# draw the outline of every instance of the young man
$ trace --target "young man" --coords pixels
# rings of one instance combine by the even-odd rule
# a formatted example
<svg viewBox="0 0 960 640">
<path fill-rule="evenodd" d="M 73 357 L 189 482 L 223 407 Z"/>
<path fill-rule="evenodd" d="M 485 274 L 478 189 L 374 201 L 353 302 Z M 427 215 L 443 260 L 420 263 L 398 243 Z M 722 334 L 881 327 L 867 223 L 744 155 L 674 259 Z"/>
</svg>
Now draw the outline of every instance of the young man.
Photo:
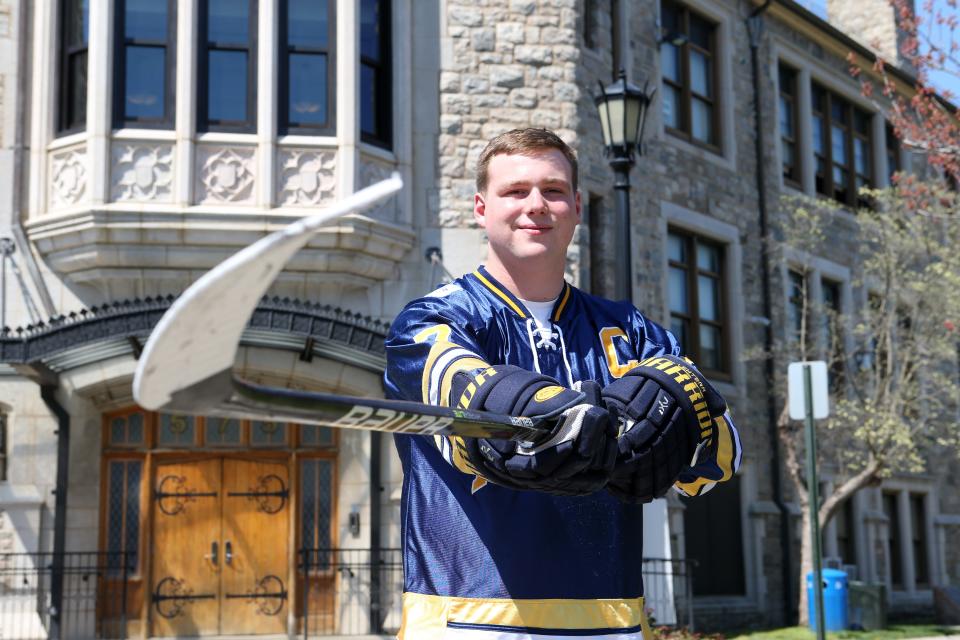
<svg viewBox="0 0 960 640">
<path fill-rule="evenodd" d="M 693 496 L 736 473 L 741 446 L 722 399 L 688 361 L 680 360 L 677 339 L 627 302 L 613 302 L 585 294 L 563 281 L 566 253 L 581 215 L 576 159 L 571 149 L 551 131 L 523 128 L 491 139 L 478 162 L 474 215 L 490 240 L 486 265 L 409 304 L 394 321 L 388 339 L 385 384 L 389 397 L 510 414 L 550 418 L 551 431 L 536 442 L 397 435 L 395 441 L 404 469 L 401 515 L 405 581 L 401 640 L 539 640 L 580 637 L 626 640 L 650 638 L 642 600 L 642 503 L 664 494 L 672 484 Z"/>
</svg>

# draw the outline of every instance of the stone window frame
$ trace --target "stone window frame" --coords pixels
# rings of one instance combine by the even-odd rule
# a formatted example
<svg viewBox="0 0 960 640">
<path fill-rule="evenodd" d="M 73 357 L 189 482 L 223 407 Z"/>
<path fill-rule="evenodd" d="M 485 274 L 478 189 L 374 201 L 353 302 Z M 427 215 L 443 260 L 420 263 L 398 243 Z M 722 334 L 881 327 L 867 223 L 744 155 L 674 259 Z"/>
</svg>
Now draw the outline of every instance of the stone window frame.
<svg viewBox="0 0 960 640">
<path fill-rule="evenodd" d="M 117 0 L 114 10 L 114 21 L 113 92 L 113 111 L 114 127 L 118 129 L 127 127 L 146 129 L 173 129 L 175 125 L 176 105 L 177 28 L 178 6 L 177 0 L 158 0 L 167 2 L 167 32 L 165 41 L 126 40 L 124 28 L 124 11 L 127 0 Z M 124 103 L 126 90 L 125 81 L 126 46 L 148 46 L 152 48 L 163 48 L 165 52 L 164 73 L 164 116 L 160 118 L 124 118 Z"/>
<path fill-rule="evenodd" d="M 669 133 L 662 116 L 663 74 L 659 47 L 655 47 L 656 81 L 657 91 L 652 108 L 655 115 L 656 137 L 692 156 L 731 171 L 736 171 L 736 123 L 734 117 L 734 107 L 736 103 L 733 87 L 734 72 L 732 67 L 736 43 L 732 35 L 739 20 L 738 16 L 727 8 L 705 0 L 675 0 L 679 3 L 716 24 L 715 79 L 717 89 L 716 110 L 717 144 L 715 148 L 708 148 Z M 659 25 L 661 4 L 658 0 L 655 8 Z"/>
<path fill-rule="evenodd" d="M 807 298 L 816 302 L 808 311 L 808 329 L 813 331 L 815 326 L 819 327 L 819 316 L 816 312 L 823 300 L 823 285 L 825 281 L 838 286 L 839 292 L 839 307 L 843 313 L 851 314 L 855 309 L 851 268 L 830 260 L 791 248 L 787 248 L 783 260 L 780 265 L 780 275 L 782 284 L 782 307 L 785 318 L 789 317 L 789 310 L 791 302 L 789 282 L 791 272 L 798 272 L 807 278 Z M 843 349 L 845 353 L 852 353 L 855 346 L 852 334 L 848 327 L 840 326 L 843 336 Z M 818 358 L 825 354 L 822 333 L 818 329 L 813 337 L 812 347 Z"/>
<path fill-rule="evenodd" d="M 862 95 L 859 83 L 845 72 L 846 66 L 833 67 L 803 51 L 777 34 L 771 34 L 768 72 L 776 83 L 770 90 L 779 95 L 778 65 L 784 64 L 797 71 L 797 109 L 799 148 L 799 185 L 794 185 L 783 179 L 782 172 L 777 172 L 780 191 L 790 194 L 804 194 L 811 197 L 818 197 L 815 179 L 815 157 L 812 141 L 813 116 L 811 102 L 812 87 L 815 82 L 852 105 L 871 114 L 870 135 L 872 140 L 870 161 L 871 171 L 870 179 L 873 186 L 882 187 L 890 185 L 885 147 L 875 142 L 883 139 L 886 120 L 871 100 Z M 769 132 L 774 136 L 779 136 L 779 99 L 772 103 L 775 110 L 773 121 L 775 129 Z M 776 145 L 776 161 L 780 167 L 783 162 L 781 147 Z"/>
<path fill-rule="evenodd" d="M 814 170 L 817 193 L 852 207 L 865 206 L 866 202 L 856 194 L 861 186 L 871 187 L 876 183 L 873 164 L 874 148 L 875 144 L 870 125 L 873 113 L 853 103 L 844 96 L 814 80 L 811 89 L 813 96 L 820 96 L 823 102 L 812 108 L 813 123 L 820 119 L 823 124 L 823 154 L 814 149 Z M 834 155 L 835 142 L 833 138 L 836 129 L 845 133 L 846 141 L 843 150 L 847 160 L 840 163 Z M 867 146 L 865 174 L 860 172 L 856 160 L 857 142 L 865 142 Z M 834 172 L 838 167 L 847 174 L 845 184 L 838 184 L 834 179 Z M 863 118 L 865 132 L 861 130 L 857 123 Z M 821 159 L 825 168 L 822 175 L 818 169 Z M 840 117 L 835 114 L 839 109 Z"/>
<path fill-rule="evenodd" d="M 894 590 L 887 551 L 882 559 L 874 559 L 875 562 L 883 561 L 882 573 L 890 602 L 904 604 L 918 602 L 928 602 L 932 595 L 932 587 L 942 584 L 942 573 L 945 567 L 937 561 L 943 555 L 942 540 L 936 536 L 935 526 L 939 518 L 939 495 L 933 480 L 925 477 L 896 476 L 885 480 L 881 486 L 875 489 L 876 508 L 881 525 L 879 542 L 887 549 L 889 520 L 883 512 L 883 495 L 894 495 L 898 513 L 897 521 L 903 585 Z M 922 585 L 916 583 L 916 561 L 912 543 L 913 515 L 910 502 L 912 496 L 923 496 L 924 502 L 923 534 L 926 541 L 927 583 Z"/>
<path fill-rule="evenodd" d="M 660 206 L 660 253 L 662 261 L 660 280 L 661 304 L 660 323 L 670 327 L 669 293 L 667 261 L 668 251 L 668 229 L 675 229 L 697 235 L 711 241 L 724 245 L 726 266 L 722 284 L 726 299 L 725 320 L 728 325 L 727 346 L 730 354 L 740 353 L 744 349 L 743 326 L 747 319 L 744 306 L 742 283 L 742 248 L 739 229 L 735 226 L 671 202 L 661 201 Z M 745 363 L 736 358 L 730 358 L 728 370 L 725 375 L 710 378 L 720 393 L 729 400 L 747 396 Z"/>
</svg>

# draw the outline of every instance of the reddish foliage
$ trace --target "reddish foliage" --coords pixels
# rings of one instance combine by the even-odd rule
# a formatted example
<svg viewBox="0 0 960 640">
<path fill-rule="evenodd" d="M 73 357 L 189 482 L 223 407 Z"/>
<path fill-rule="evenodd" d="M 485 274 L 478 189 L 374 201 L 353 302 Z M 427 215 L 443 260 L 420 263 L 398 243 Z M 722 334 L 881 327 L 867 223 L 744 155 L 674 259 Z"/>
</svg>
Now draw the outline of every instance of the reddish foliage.
<svg viewBox="0 0 960 640">
<path fill-rule="evenodd" d="M 923 15 L 931 16 L 926 20 L 914 13 L 912 0 L 888 0 L 899 17 L 904 36 L 900 44 L 900 52 L 903 58 L 915 71 L 915 95 L 908 98 L 896 91 L 895 84 L 882 59 L 876 61 L 873 68 L 881 77 L 883 94 L 892 101 L 887 116 L 894 128 L 894 132 L 907 148 L 925 153 L 930 163 L 952 178 L 955 184 L 960 184 L 960 122 L 956 108 L 948 102 L 954 97 L 948 92 L 939 93 L 930 85 L 930 73 L 937 70 L 960 77 L 960 46 L 956 0 L 947 0 L 946 9 L 934 6 L 933 0 L 923 0 Z M 873 85 L 862 79 L 861 86 L 865 95 L 873 95 Z M 861 76 L 858 68 L 853 77 Z M 853 67 L 853 56 L 848 59 Z"/>
</svg>

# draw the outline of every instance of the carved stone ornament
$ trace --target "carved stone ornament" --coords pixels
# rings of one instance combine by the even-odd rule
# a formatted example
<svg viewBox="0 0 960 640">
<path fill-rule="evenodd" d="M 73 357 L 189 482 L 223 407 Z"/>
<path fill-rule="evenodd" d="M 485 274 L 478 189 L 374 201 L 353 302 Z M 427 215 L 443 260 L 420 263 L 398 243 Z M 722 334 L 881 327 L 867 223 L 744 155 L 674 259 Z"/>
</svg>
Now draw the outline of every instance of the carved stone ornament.
<svg viewBox="0 0 960 640">
<path fill-rule="evenodd" d="M 277 202 L 282 206 L 313 205 L 323 204 L 334 200 L 336 191 L 336 152 L 332 150 L 319 151 L 310 149 L 282 149 L 278 154 L 278 183 Z"/>
<path fill-rule="evenodd" d="M 359 170 L 359 187 L 363 188 L 389 178 L 395 169 L 392 165 L 381 162 L 373 161 L 368 158 L 361 158 Z M 378 206 L 368 211 L 367 215 L 374 218 L 395 223 L 397 215 L 397 197 L 393 196 Z"/>
<path fill-rule="evenodd" d="M 172 162 L 174 148 L 169 144 L 131 143 L 116 142 L 112 150 L 112 200 L 120 201 L 170 202 L 173 177 Z"/>
<path fill-rule="evenodd" d="M 55 152 L 51 156 L 50 208 L 55 209 L 76 204 L 82 200 L 86 193 L 87 181 L 86 161 L 87 157 L 85 146 L 79 146 Z"/>
<path fill-rule="evenodd" d="M 255 149 L 240 147 L 199 147 L 197 153 L 198 181 L 197 190 L 199 203 L 245 203 L 252 202 L 256 175 L 255 168 Z"/>
</svg>

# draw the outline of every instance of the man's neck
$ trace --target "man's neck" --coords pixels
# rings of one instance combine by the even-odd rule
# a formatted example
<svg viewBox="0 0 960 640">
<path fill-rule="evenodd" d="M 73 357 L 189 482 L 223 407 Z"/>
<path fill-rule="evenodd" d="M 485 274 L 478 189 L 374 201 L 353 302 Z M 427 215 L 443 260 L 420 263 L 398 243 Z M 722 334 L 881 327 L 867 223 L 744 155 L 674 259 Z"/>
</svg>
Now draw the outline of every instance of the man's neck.
<svg viewBox="0 0 960 640">
<path fill-rule="evenodd" d="M 485 265 L 488 272 L 513 294 L 524 301 L 543 302 L 553 300 L 558 297 L 563 289 L 564 282 L 562 265 L 559 269 L 553 265 L 536 264 L 534 261 L 515 268 L 508 268 L 496 259 L 488 259 Z"/>
</svg>

